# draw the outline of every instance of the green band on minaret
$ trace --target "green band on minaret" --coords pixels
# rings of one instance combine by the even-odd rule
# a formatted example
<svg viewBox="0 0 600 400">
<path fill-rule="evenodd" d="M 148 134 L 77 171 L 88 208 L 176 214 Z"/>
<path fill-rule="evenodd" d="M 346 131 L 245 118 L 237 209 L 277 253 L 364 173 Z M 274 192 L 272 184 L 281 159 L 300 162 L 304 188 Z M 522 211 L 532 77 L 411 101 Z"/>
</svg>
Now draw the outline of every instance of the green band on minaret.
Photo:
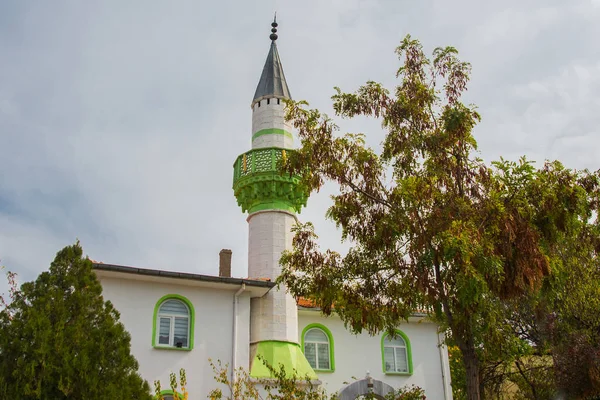
<svg viewBox="0 0 600 400">
<path fill-rule="evenodd" d="M 272 128 L 268 128 L 270 129 L 265 129 L 258 131 L 257 132 L 253 134 L 252 139 L 253 140 L 261 136 L 271 134 L 283 135 L 293 140 L 293 136 L 291 132 L 286 131 L 282 129 Z"/>
</svg>

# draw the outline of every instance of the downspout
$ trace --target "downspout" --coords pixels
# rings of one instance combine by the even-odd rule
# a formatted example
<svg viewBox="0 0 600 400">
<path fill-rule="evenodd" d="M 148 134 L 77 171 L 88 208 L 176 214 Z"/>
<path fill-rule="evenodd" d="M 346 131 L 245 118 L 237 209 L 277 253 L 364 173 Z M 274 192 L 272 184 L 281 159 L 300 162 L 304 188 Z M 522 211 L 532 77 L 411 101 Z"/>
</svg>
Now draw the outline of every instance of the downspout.
<svg viewBox="0 0 600 400">
<path fill-rule="evenodd" d="M 441 338 L 440 334 L 442 333 L 438 332 L 437 337 L 439 352 L 440 359 L 440 363 L 442 378 L 444 397 L 445 400 L 449 400 L 452 399 L 452 395 L 448 393 L 449 386 L 448 377 L 446 371 L 446 366 L 444 360 L 445 360 L 444 353 L 444 347 L 445 349 L 444 342 Z"/>
<path fill-rule="evenodd" d="M 231 382 L 233 385 L 235 382 L 235 376 L 237 365 L 236 361 L 237 359 L 237 341 L 238 333 L 237 335 L 238 315 L 238 298 L 244 290 L 245 292 L 246 286 L 244 282 L 239 289 L 234 295 L 233 304 L 233 341 L 232 345 Z"/>
</svg>

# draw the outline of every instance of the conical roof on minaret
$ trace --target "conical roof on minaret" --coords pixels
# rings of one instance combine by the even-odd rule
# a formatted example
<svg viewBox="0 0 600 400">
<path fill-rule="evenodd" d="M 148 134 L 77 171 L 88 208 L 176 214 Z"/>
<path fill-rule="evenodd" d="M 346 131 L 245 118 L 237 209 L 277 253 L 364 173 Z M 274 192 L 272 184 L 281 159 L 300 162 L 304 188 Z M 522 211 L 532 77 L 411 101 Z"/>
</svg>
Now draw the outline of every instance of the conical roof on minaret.
<svg viewBox="0 0 600 400">
<path fill-rule="evenodd" d="M 291 99 L 291 97 L 284 73 L 282 65 L 276 45 L 277 35 L 277 23 L 275 19 L 272 25 L 270 38 L 272 42 L 253 100 L 253 103 L 261 98 L 274 97 Z"/>
</svg>

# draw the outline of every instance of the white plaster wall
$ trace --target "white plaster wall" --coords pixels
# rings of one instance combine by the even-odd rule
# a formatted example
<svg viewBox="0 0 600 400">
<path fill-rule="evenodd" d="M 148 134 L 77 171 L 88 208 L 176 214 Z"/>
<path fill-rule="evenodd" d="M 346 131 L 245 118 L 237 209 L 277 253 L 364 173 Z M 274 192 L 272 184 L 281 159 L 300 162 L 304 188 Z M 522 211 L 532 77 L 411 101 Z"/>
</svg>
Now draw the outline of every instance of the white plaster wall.
<svg viewBox="0 0 600 400">
<path fill-rule="evenodd" d="M 285 121 L 284 114 L 285 104 L 282 99 L 278 105 L 276 98 L 270 98 L 270 104 L 267 104 L 267 99 L 261 100 L 259 108 L 259 102 L 255 103 L 253 107 L 252 124 L 252 135 L 264 129 L 282 129 L 287 132 L 292 133 L 292 125 Z M 260 136 L 253 140 L 252 144 L 252 148 L 274 147 L 293 148 L 293 139 L 284 135 L 276 134 L 268 134 Z"/>
<path fill-rule="evenodd" d="M 330 373 L 320 372 L 316 373 L 329 393 L 337 392 L 346 382 L 351 383 L 353 376 L 359 379 L 364 378 L 368 370 L 373 378 L 387 383 L 396 388 L 414 384 L 424 389 L 428 399 L 444 399 L 444 382 L 442 378 L 442 364 L 440 360 L 440 350 L 437 344 L 437 325 L 427 322 L 411 322 L 403 324 L 399 327 L 409 338 L 412 351 L 413 372 L 411 376 L 388 375 L 383 372 L 381 348 L 381 339 L 384 333 L 372 336 L 366 333 L 359 335 L 353 335 L 345 329 L 341 320 L 337 316 L 325 317 L 315 311 L 300 311 L 298 320 L 300 336 L 304 328 L 311 323 L 319 323 L 327 327 L 332 333 L 334 345 L 335 371 Z M 449 382 L 449 373 L 447 359 L 447 352 L 444 348 L 445 359 L 444 370 Z M 451 400 L 451 390 L 449 394 Z"/>
<path fill-rule="evenodd" d="M 139 372 L 153 388 L 153 381 L 159 379 L 164 390 L 169 388 L 169 373 L 174 372 L 178 374 L 181 367 L 186 370 L 190 399 L 205 399 L 210 390 L 218 386 L 213 378 L 213 372 L 208 362 L 208 358 L 232 364 L 233 316 L 233 297 L 237 287 L 232 285 L 232 291 L 150 282 L 143 282 L 127 279 L 101 278 L 104 298 L 112 302 L 121 315 L 121 321 L 131 335 L 131 351 L 140 364 Z M 166 294 L 178 294 L 184 296 L 193 304 L 195 312 L 194 339 L 194 348 L 190 351 L 157 349 L 153 347 L 152 329 L 154 308 L 158 300 Z M 242 294 L 239 298 L 238 310 L 237 365 L 247 369 L 249 362 L 249 328 L 250 300 L 247 295 Z"/>
<path fill-rule="evenodd" d="M 282 252 L 286 249 L 291 249 L 292 239 L 291 229 L 297 220 L 293 214 L 272 210 L 273 211 L 258 212 L 249 216 L 249 257 L 248 272 L 249 278 L 268 278 L 273 281 L 279 276 L 281 269 L 279 262 Z M 251 343 L 263 340 L 278 340 L 296 342 L 298 336 L 297 313 L 296 303 L 292 296 L 288 294 L 283 286 L 279 289 L 274 288 L 261 298 L 252 299 L 251 324 Z"/>
</svg>

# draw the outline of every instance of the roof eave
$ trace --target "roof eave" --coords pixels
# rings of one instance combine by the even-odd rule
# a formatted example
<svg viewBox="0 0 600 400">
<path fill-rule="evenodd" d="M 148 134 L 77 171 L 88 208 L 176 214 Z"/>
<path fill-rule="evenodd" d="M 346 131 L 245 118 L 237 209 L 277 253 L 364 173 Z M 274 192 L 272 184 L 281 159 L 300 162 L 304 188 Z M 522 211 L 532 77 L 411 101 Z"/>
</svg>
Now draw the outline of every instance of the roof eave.
<svg viewBox="0 0 600 400">
<path fill-rule="evenodd" d="M 305 307 L 297 305 L 299 311 L 320 312 L 321 312 L 321 309 L 317 307 Z M 410 314 L 409 318 L 428 318 L 431 316 L 430 315 L 426 313 L 417 312 Z"/>
<path fill-rule="evenodd" d="M 169 271 L 142 268 L 100 263 L 93 263 L 93 269 L 99 277 L 132 279 L 146 281 L 170 281 L 170 283 L 185 283 L 188 285 L 210 287 L 220 289 L 231 290 L 236 289 L 242 285 L 246 285 L 246 291 L 250 292 L 251 297 L 261 297 L 277 284 L 273 283 L 275 282 L 258 280 L 215 276 Z"/>
</svg>

